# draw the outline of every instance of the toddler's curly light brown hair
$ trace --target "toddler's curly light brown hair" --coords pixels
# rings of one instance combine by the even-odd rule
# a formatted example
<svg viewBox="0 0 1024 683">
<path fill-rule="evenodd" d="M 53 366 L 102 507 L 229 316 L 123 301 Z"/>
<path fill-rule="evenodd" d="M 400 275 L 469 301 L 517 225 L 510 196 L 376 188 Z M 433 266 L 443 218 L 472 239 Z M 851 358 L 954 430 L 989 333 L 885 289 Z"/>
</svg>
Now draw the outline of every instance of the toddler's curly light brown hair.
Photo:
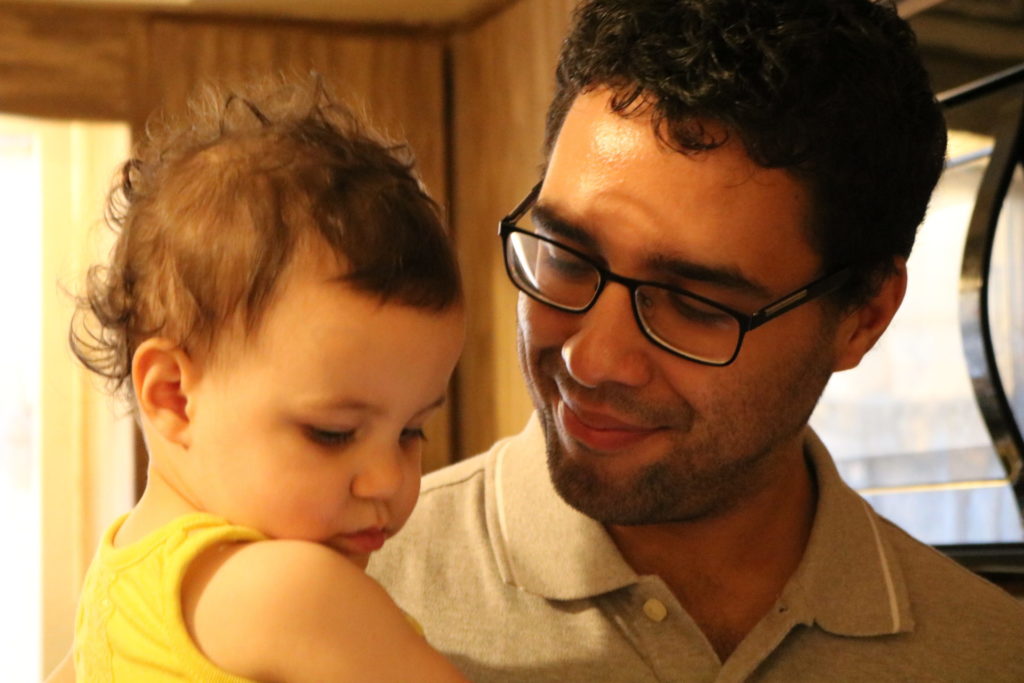
<svg viewBox="0 0 1024 683">
<path fill-rule="evenodd" d="M 170 339 L 189 352 L 211 351 L 226 322 L 238 320 L 247 334 L 255 330 L 299 244 L 329 250 L 337 259 L 348 285 L 389 302 L 441 311 L 461 301 L 459 277 L 453 250 L 435 205 L 414 174 L 412 156 L 406 145 L 386 142 L 330 94 L 316 75 L 305 82 L 266 81 L 231 90 L 208 86 L 191 103 L 186 118 L 150 124 L 145 142 L 121 168 L 120 181 L 108 197 L 106 219 L 118 236 L 108 263 L 90 268 L 70 331 L 70 345 L 81 362 L 131 398 L 131 359 L 140 342 L 155 335 Z"/>
</svg>

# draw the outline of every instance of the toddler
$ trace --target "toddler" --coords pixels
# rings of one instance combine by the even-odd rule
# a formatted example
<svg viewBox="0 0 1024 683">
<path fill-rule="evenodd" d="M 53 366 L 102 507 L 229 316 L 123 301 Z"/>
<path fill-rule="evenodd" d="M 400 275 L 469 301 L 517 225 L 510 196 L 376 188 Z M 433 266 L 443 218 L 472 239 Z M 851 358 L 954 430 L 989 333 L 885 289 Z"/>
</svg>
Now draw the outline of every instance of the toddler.
<svg viewBox="0 0 1024 683">
<path fill-rule="evenodd" d="M 463 681 L 363 569 L 370 555 L 403 526 L 417 499 L 424 422 L 440 406 L 463 342 L 463 314 L 457 265 L 435 205 L 423 192 L 402 146 L 386 145 L 316 81 L 308 85 L 266 84 L 224 97 L 213 90 L 192 104 L 187 121 L 150 134 L 144 150 L 122 168 L 122 181 L 109 202 L 108 218 L 119 234 L 109 264 L 91 269 L 71 335 L 75 355 L 131 398 L 150 454 L 147 486 L 136 507 L 107 530 L 85 580 L 77 618 L 73 665 L 78 681 Z"/>
</svg>

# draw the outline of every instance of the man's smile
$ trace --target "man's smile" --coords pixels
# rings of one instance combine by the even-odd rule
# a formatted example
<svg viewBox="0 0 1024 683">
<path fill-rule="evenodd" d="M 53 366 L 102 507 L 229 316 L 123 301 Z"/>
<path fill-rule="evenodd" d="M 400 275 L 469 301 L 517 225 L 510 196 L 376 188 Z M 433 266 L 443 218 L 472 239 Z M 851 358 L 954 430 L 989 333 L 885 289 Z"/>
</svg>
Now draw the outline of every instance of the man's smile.
<svg viewBox="0 0 1024 683">
<path fill-rule="evenodd" d="M 605 452 L 617 451 L 635 446 L 657 433 L 661 432 L 662 428 L 647 428 L 627 423 L 611 415 L 597 412 L 578 412 L 568 405 L 564 400 L 560 400 L 556 406 L 557 418 L 566 434 L 592 451 Z"/>
</svg>

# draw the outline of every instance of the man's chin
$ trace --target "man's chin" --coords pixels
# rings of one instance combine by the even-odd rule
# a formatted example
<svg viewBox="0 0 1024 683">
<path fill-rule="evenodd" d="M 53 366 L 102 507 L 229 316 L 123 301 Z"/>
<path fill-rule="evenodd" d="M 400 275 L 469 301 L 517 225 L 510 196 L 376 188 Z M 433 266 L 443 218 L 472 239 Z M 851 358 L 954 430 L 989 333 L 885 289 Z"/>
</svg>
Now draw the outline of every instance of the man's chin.
<svg viewBox="0 0 1024 683">
<path fill-rule="evenodd" d="M 621 507 L 622 494 L 616 485 L 608 483 L 584 461 L 567 453 L 558 445 L 553 447 L 549 444 L 547 461 L 550 477 L 555 489 L 561 498 L 569 505 L 580 512 L 598 521 L 607 522 L 609 516 L 616 517 L 615 511 Z"/>
<path fill-rule="evenodd" d="M 578 511 L 602 523 L 615 524 L 644 524 L 660 521 L 672 515 L 668 508 L 674 507 L 675 499 L 660 495 L 657 483 L 657 466 L 628 466 L 630 457 L 591 453 L 578 445 L 565 446 L 557 437 L 548 441 L 547 458 L 548 469 L 555 490 L 566 503 Z"/>
<path fill-rule="evenodd" d="M 714 473 L 700 474 L 696 472 L 680 470 L 681 463 L 668 452 L 662 452 L 665 444 L 653 444 L 639 452 L 626 451 L 616 454 L 596 453 L 564 437 L 553 420 L 545 425 L 547 445 L 547 464 L 553 486 L 564 502 L 583 514 L 603 524 L 626 525 L 643 525 L 694 521 L 718 514 L 724 503 L 732 499 L 729 485 Z M 735 478 L 735 473 L 730 471 L 727 476 Z"/>
</svg>

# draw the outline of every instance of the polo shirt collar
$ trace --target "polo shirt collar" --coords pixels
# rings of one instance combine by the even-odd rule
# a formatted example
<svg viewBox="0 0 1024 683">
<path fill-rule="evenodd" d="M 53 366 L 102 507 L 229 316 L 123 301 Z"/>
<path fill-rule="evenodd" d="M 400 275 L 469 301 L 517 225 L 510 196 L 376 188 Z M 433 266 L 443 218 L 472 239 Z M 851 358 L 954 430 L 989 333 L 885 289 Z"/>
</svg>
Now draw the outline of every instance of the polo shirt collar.
<svg viewBox="0 0 1024 683">
<path fill-rule="evenodd" d="M 911 631 L 914 627 L 908 590 L 897 556 L 884 531 L 891 523 L 878 516 L 865 500 L 843 482 L 828 451 L 809 427 L 805 436 L 805 454 L 815 473 L 818 489 L 818 500 L 815 518 L 804 557 L 783 592 L 782 602 L 789 602 L 795 617 L 838 635 L 859 636 L 877 636 Z"/>
<path fill-rule="evenodd" d="M 639 577 L 623 558 L 603 526 L 565 503 L 553 486 L 547 468 L 544 435 L 538 417 L 534 413 L 523 432 L 499 445 L 487 465 L 488 527 L 492 538 L 499 570 L 505 582 L 526 591 L 553 600 L 585 599 L 635 584 Z M 805 555 L 780 597 L 795 621 L 815 625 L 829 632 L 849 636 L 872 636 L 910 631 L 913 626 L 907 589 L 896 555 L 881 530 L 887 522 L 876 516 L 868 504 L 842 481 L 828 451 L 809 427 L 805 437 L 805 453 L 817 479 L 818 499 L 816 514 Z"/>
<path fill-rule="evenodd" d="M 538 417 L 534 413 L 523 432 L 499 446 L 487 466 L 492 469 L 487 478 L 487 495 L 493 497 L 493 504 L 487 504 L 489 530 L 494 543 L 499 570 L 505 582 L 546 598 L 556 600 L 584 599 L 637 583 L 638 575 L 626 562 L 602 525 L 566 504 L 555 490 L 547 469 L 544 435 Z"/>
</svg>

